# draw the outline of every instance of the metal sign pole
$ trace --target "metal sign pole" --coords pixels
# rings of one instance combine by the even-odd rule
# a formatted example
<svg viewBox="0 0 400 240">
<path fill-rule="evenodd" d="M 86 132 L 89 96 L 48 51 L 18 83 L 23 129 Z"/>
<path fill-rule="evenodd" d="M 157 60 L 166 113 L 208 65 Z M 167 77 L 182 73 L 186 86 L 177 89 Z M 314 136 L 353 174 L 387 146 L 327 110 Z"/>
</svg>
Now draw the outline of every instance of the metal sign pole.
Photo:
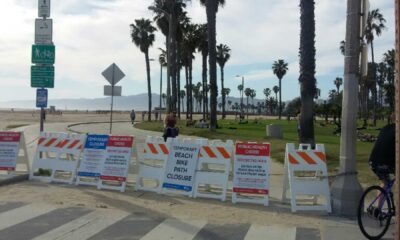
<svg viewBox="0 0 400 240">
<path fill-rule="evenodd" d="M 114 89 L 114 84 L 115 86 L 114 77 L 114 68 L 113 66 L 112 75 L 111 94 L 111 107 L 110 122 L 110 134 L 112 134 L 112 125 L 113 109 L 113 105 Z"/>
<path fill-rule="evenodd" d="M 396 200 L 396 221 L 395 219 L 396 227 L 396 239 L 400 239 L 400 226 L 399 222 L 400 218 L 400 196 L 399 198 L 400 187 L 400 139 L 400 92 L 399 94 L 400 88 L 400 30 L 400 0 L 395 0 L 395 9 L 396 31 L 396 37 L 395 35 L 396 43 L 396 51 L 395 55 L 396 63 L 395 71 L 396 75 L 395 88 L 396 89 L 395 94 L 395 108 L 396 118 L 395 122 L 396 126 L 396 186 L 395 190 Z"/>
</svg>

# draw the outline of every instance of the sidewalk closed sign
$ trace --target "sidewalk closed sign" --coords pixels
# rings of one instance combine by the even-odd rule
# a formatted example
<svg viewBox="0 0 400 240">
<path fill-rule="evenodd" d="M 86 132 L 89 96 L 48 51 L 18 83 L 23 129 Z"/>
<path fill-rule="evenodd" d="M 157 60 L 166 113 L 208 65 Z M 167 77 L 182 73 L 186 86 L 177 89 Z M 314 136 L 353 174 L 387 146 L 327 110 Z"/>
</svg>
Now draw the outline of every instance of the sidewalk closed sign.
<svg viewBox="0 0 400 240">
<path fill-rule="evenodd" d="M 11 171 L 15 171 L 16 167 L 16 164 L 19 152 L 21 134 L 17 132 L 0 132 L 0 170 Z"/>
<path fill-rule="evenodd" d="M 192 191 L 194 180 L 194 176 L 197 165 L 199 154 L 199 146 L 192 144 L 180 143 L 173 141 L 171 149 L 167 163 L 164 178 L 163 188 L 167 188 L 171 189 L 182 190 L 186 192 Z"/>
<path fill-rule="evenodd" d="M 268 194 L 268 163 L 270 159 L 270 148 L 269 144 L 245 143 L 237 143 L 236 145 L 234 163 L 234 169 L 233 192 L 240 193 L 263 194 Z"/>
<path fill-rule="evenodd" d="M 110 136 L 107 143 L 106 152 L 106 157 L 104 162 L 101 168 L 101 174 L 100 179 L 107 181 L 116 181 L 125 182 L 127 177 L 131 157 L 133 141 L 133 137 L 129 136 Z"/>
<path fill-rule="evenodd" d="M 108 135 L 88 135 L 83 152 L 83 157 L 79 167 L 78 176 L 87 177 L 99 177 L 100 175 L 101 167 L 106 157 L 106 149 L 109 137 Z"/>
</svg>

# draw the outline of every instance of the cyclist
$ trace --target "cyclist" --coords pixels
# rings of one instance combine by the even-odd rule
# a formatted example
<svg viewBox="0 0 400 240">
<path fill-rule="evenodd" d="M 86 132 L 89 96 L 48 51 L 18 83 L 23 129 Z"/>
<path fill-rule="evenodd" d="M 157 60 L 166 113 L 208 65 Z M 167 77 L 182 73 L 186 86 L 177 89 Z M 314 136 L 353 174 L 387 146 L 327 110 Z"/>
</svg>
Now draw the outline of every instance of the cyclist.
<svg viewBox="0 0 400 240">
<path fill-rule="evenodd" d="M 372 170 L 378 177 L 382 182 L 382 186 L 389 178 L 389 174 L 394 174 L 395 170 L 395 115 L 394 112 L 391 116 L 391 123 L 382 128 L 380 132 L 373 148 L 369 159 L 369 163 Z"/>
<path fill-rule="evenodd" d="M 177 112 L 173 111 L 165 118 L 164 123 L 164 133 L 163 135 L 165 142 L 168 137 L 170 137 L 175 138 L 179 133 L 179 129 L 175 127 L 175 126 L 177 122 L 176 117 L 176 113 Z"/>
</svg>

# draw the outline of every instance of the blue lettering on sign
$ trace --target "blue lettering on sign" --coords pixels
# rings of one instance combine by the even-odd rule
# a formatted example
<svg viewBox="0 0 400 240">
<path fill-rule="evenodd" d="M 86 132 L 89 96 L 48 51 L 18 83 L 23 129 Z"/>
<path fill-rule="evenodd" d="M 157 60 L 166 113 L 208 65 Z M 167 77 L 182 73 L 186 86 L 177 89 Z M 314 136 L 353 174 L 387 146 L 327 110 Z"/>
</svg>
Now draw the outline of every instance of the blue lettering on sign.
<svg viewBox="0 0 400 240">
<path fill-rule="evenodd" d="M 85 145 L 86 150 L 87 149 L 101 149 L 105 150 L 106 148 L 109 136 L 107 135 L 100 135 L 89 134 L 87 137 Z"/>
<path fill-rule="evenodd" d="M 100 173 L 83 172 L 78 172 L 78 176 L 89 177 L 100 177 Z"/>
<path fill-rule="evenodd" d="M 36 107 L 41 108 L 46 108 L 47 106 L 48 94 L 48 90 L 46 89 L 37 89 L 36 94 Z"/>
<path fill-rule="evenodd" d="M 168 188 L 172 189 L 181 190 L 189 192 L 192 190 L 192 186 L 188 186 L 175 184 L 167 183 L 163 183 L 163 188 Z"/>
</svg>

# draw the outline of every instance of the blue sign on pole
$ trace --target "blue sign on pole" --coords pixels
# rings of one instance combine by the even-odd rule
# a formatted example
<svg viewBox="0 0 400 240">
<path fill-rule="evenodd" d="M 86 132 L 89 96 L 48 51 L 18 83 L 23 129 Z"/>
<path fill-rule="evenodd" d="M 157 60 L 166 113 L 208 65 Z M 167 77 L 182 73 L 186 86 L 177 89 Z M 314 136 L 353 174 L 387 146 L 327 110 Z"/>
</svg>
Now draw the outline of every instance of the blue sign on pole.
<svg viewBox="0 0 400 240">
<path fill-rule="evenodd" d="M 43 89 L 37 89 L 36 100 L 36 107 L 39 108 L 45 108 L 47 107 L 48 95 L 48 91 L 49 90 L 41 88 Z"/>
</svg>

